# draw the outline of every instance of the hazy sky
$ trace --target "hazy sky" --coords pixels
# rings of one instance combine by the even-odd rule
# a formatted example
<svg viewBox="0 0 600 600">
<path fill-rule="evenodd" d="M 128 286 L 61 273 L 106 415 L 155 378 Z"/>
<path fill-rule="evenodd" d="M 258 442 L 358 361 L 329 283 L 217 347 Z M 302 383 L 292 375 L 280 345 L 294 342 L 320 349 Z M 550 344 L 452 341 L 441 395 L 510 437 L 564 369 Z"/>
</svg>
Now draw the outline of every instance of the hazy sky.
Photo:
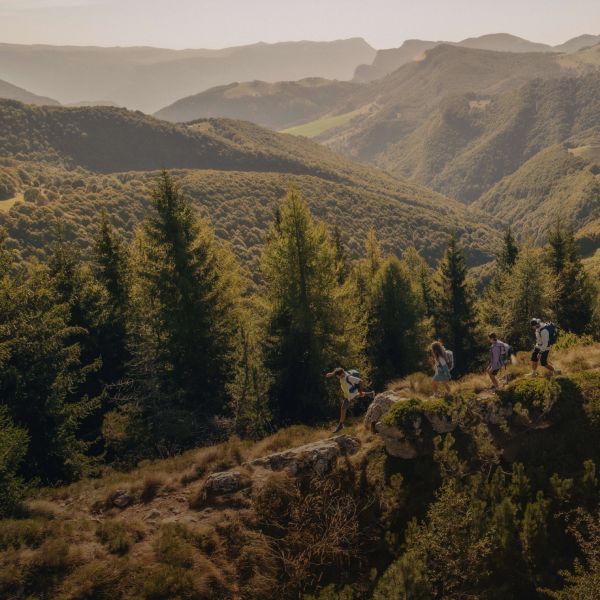
<svg viewBox="0 0 600 600">
<path fill-rule="evenodd" d="M 406 38 L 441 39 L 452 41 L 492 32 L 508 32 L 537 41 L 555 44 L 583 33 L 600 34 L 600 0 L 0 0 L 0 42 L 93 45 L 149 45 L 177 48 L 214 48 L 252 43 L 259 41 L 271 42 L 302 39 L 327 40 L 360 36 L 377 48 L 397 46 Z"/>
</svg>

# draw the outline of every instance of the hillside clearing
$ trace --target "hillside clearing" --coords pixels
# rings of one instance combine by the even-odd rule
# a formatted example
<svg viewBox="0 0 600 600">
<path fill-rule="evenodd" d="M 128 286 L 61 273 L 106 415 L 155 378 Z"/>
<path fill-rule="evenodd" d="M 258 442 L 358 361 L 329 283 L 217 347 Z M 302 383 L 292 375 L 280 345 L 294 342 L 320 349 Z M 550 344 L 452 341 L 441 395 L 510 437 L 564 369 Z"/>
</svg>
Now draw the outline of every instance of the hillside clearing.
<svg viewBox="0 0 600 600">
<path fill-rule="evenodd" d="M 300 125 L 283 130 L 282 133 L 310 138 L 314 138 L 334 128 L 347 124 L 355 117 L 364 112 L 362 108 L 339 115 L 325 117 Z"/>
</svg>

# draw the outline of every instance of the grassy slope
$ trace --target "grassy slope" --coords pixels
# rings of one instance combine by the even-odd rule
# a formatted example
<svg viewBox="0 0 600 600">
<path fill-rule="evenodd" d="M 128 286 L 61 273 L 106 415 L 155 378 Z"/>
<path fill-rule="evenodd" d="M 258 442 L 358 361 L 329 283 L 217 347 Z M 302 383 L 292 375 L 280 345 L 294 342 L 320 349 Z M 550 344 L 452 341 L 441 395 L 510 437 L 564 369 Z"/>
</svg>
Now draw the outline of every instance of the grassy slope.
<svg viewBox="0 0 600 600">
<path fill-rule="evenodd" d="M 282 131 L 283 133 L 310 138 L 315 138 L 328 131 L 346 124 L 363 111 L 359 109 L 338 115 L 326 116 L 292 127 L 286 129 Z"/>
<path fill-rule="evenodd" d="M 255 275 L 258 271 L 258 255 L 277 202 L 293 184 L 305 194 L 316 215 L 342 228 L 355 255 L 359 253 L 369 227 L 375 226 L 387 248 L 396 252 L 414 243 L 431 259 L 439 257 L 451 230 L 463 235 L 472 263 L 481 263 L 490 257 L 498 238 L 483 216 L 420 186 L 397 179 L 375 169 L 351 163 L 323 147 L 301 138 L 280 134 L 243 122 L 224 120 L 203 121 L 187 126 L 169 124 L 143 115 L 113 108 L 40 109 L 7 102 L 0 104 L 0 156 L 18 156 L 23 162 L 14 164 L 9 160 L 0 172 L 0 184 L 7 188 L 7 198 L 23 191 L 26 202 L 18 203 L 1 219 L 8 228 L 13 244 L 24 256 L 43 254 L 51 235 L 50 222 L 59 216 L 67 221 L 75 239 L 84 247 L 99 220 L 99 208 L 104 206 L 120 229 L 128 236 L 147 208 L 148 188 L 156 175 L 150 171 L 163 167 L 175 169 L 184 188 L 197 206 L 210 215 L 220 237 L 231 241 L 238 254 Z"/>
<path fill-rule="evenodd" d="M 83 480 L 71 486 L 37 491 L 27 503 L 27 518 L 0 521 L 0 590 L 11 593 L 11 598 L 42 597 L 72 600 L 87 598 L 142 599 L 181 597 L 258 599 L 297 597 L 285 584 L 290 584 L 301 567 L 295 561 L 308 554 L 302 543 L 340 542 L 339 553 L 323 554 L 317 570 L 324 582 L 340 580 L 340 564 L 353 575 L 350 582 L 368 598 L 368 573 L 376 566 L 380 575 L 392 558 L 379 538 L 388 531 L 401 537 L 410 518 L 421 517 L 440 482 L 430 461 L 399 461 L 385 457 L 380 439 L 354 420 L 347 432 L 361 440 L 361 450 L 320 483 L 314 478 L 311 488 L 295 486 L 290 478 L 242 466 L 246 460 L 329 437 L 326 428 L 289 427 L 255 444 L 233 440 L 164 460 L 148 462 L 127 473 L 108 470 L 101 478 Z M 203 486 L 208 474 L 234 468 L 255 481 L 253 492 L 211 499 L 203 497 Z M 600 347 L 596 345 L 555 352 L 555 364 L 569 373 L 600 370 Z M 528 438 L 537 439 L 537 451 L 560 440 L 561 431 L 568 439 L 568 413 L 560 427 L 522 433 L 523 456 L 517 458 L 527 466 Z M 430 379 L 424 375 L 397 382 L 390 387 L 406 397 L 427 398 L 431 390 L 420 383 Z M 476 375 L 453 385 L 457 396 L 470 392 L 479 393 L 485 385 L 483 376 Z M 124 509 L 115 508 L 111 502 L 117 489 L 129 493 L 134 503 Z M 335 521 L 335 501 L 358 502 L 344 505 L 347 510 L 359 509 L 350 520 L 343 510 L 341 522 Z M 351 563 L 351 549 L 328 530 L 332 528 L 351 544 L 360 544 L 357 564 Z M 584 411 L 591 411 L 584 424 L 591 431 L 596 408 L 593 393 Z M 527 369 L 527 354 L 522 354 L 518 365 L 509 368 L 514 375 L 523 375 Z M 489 392 L 480 396 L 482 405 L 495 399 Z M 279 526 L 273 530 L 279 510 L 283 513 Z M 273 559 L 285 551 L 288 560 Z M 550 465 L 562 475 L 562 465 Z"/>
<path fill-rule="evenodd" d="M 360 87 L 358 84 L 313 78 L 303 80 L 272 83 L 257 81 L 232 84 L 211 89 L 196 95 L 181 99 L 157 112 L 156 117 L 173 122 L 182 122 L 205 118 L 222 117 L 247 120 L 263 126 L 278 129 L 289 127 L 297 123 L 310 121 L 327 113 L 335 107 L 341 104 Z"/>
</svg>

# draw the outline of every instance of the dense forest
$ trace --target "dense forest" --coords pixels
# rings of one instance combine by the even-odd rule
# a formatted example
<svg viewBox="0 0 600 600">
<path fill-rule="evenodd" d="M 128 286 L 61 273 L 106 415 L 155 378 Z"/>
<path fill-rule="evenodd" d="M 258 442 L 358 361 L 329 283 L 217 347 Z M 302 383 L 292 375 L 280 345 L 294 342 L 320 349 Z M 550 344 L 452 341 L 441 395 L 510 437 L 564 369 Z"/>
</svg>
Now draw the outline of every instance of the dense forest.
<svg viewBox="0 0 600 600">
<path fill-rule="evenodd" d="M 115 598 L 233 597 L 233 582 L 246 598 L 287 597 L 316 593 L 323 599 L 360 597 L 395 598 L 523 597 L 565 585 L 559 573 L 572 567 L 574 555 L 585 561 L 568 580 L 573 589 L 586 589 L 597 576 L 593 542 L 599 490 L 596 473 L 597 373 L 580 372 L 597 359 L 598 290 L 584 270 L 573 233 L 556 223 L 542 249 L 518 245 L 510 230 L 506 231 L 486 292 L 477 294 L 467 268 L 461 240 L 451 236 L 435 270 L 411 247 L 398 257 L 385 252 L 374 229 L 365 236 L 362 257 L 353 260 L 338 226 L 315 218 L 299 192 L 291 189 L 277 205 L 260 259 L 261 283 L 253 292 L 229 245 L 218 238 L 210 221 L 199 216 L 174 175 L 164 172 L 152 182 L 146 217 L 127 242 L 103 214 L 86 254 L 65 235 L 64 224 L 58 220 L 44 261 L 17 258 L 3 235 L 0 298 L 1 481 L 0 520 L 0 588 L 5 597 Z M 357 368 L 377 389 L 430 368 L 426 345 L 437 337 L 453 350 L 458 378 L 486 366 L 486 333 L 492 329 L 519 351 L 531 348 L 530 318 L 537 315 L 553 319 L 563 331 L 557 349 L 582 349 L 572 374 L 555 380 L 525 380 L 500 392 L 502 400 L 531 412 L 554 400 L 560 425 L 548 432 L 534 430 L 512 459 L 504 459 L 482 426 L 429 440 L 437 448 L 431 457 L 405 465 L 374 447 L 360 465 L 340 467 L 328 479 L 296 482 L 275 477 L 252 501 L 252 519 L 218 524 L 214 533 L 164 524 L 155 543 L 156 561 L 144 583 L 117 582 L 140 561 L 127 553 L 146 534 L 115 520 L 100 520 L 94 537 L 113 557 L 88 570 L 64 545 L 74 534 L 63 529 L 62 520 L 48 520 L 48 504 L 22 504 L 36 487 L 63 485 L 134 467 L 151 458 L 175 457 L 185 450 L 229 439 L 242 446 L 233 451 L 230 441 L 185 481 L 199 480 L 207 470 L 240 463 L 248 450 L 245 440 L 260 440 L 295 427 L 332 422 L 340 393 L 322 375 L 336 365 Z M 317 558 L 301 559 L 312 534 L 321 527 L 342 528 Z M 351 531 L 327 511 L 316 519 L 320 504 L 355 511 Z M 166 483 L 145 478 L 140 502 L 150 502 Z M 467 387 L 442 400 L 460 406 L 470 415 Z M 413 400 L 388 417 L 397 425 L 410 421 Z M 361 557 L 354 545 L 364 536 L 371 541 Z M 293 519 L 307 520 L 294 538 Z M 207 505 L 205 497 L 190 500 L 197 510 Z M 369 571 L 383 575 L 369 581 Z M 330 587 L 340 581 L 353 587 Z"/>
</svg>

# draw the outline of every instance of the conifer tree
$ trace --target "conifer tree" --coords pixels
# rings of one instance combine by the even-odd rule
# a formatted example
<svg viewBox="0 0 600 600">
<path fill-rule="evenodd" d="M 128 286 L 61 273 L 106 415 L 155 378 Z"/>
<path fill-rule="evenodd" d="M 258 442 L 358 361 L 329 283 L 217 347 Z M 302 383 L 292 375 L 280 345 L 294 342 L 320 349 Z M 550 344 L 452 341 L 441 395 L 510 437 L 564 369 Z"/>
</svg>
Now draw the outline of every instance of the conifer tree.
<svg viewBox="0 0 600 600">
<path fill-rule="evenodd" d="M 482 348 L 479 331 L 475 303 L 475 295 L 473 287 L 467 276 L 467 270 L 465 257 L 456 237 L 452 236 L 438 268 L 434 282 L 435 293 L 434 325 L 437 336 L 443 344 L 454 352 L 455 364 L 455 373 L 460 374 L 465 373 L 473 367 L 477 361 Z"/>
<path fill-rule="evenodd" d="M 94 265 L 93 272 L 98 282 L 102 284 L 107 293 L 104 326 L 100 333 L 99 347 L 102 358 L 102 367 L 101 378 L 106 383 L 113 383 L 117 381 L 124 375 L 125 367 L 129 360 L 128 343 L 128 322 L 129 300 L 128 266 L 126 252 L 120 239 L 108 221 L 107 215 L 103 212 L 100 227 L 94 246 Z"/>
<path fill-rule="evenodd" d="M 510 271 L 514 265 L 517 259 L 519 253 L 519 249 L 517 245 L 510 226 L 506 230 L 503 240 L 503 245 L 500 253 L 497 258 L 496 264 L 498 269 L 502 271 Z"/>
<path fill-rule="evenodd" d="M 552 275 L 554 291 L 551 308 L 560 327 L 577 334 L 582 334 L 587 331 L 593 318 L 594 308 L 594 290 L 588 275 L 585 270 L 578 251 L 574 235 L 572 230 L 565 231 L 558 223 L 549 238 L 549 248 L 547 254 L 547 259 Z"/>
<path fill-rule="evenodd" d="M 505 275 L 503 286 L 503 293 L 495 298 L 498 315 L 498 321 L 492 324 L 507 342 L 511 343 L 517 350 L 526 350 L 534 343 L 530 327 L 530 320 L 535 317 L 547 319 L 552 296 L 552 279 L 550 271 L 546 266 L 539 251 L 531 248 L 525 248 L 520 251 L 519 256 L 510 274 Z"/>
<path fill-rule="evenodd" d="M 425 316 L 429 319 L 433 317 L 435 305 L 433 286 L 432 270 L 415 247 L 411 247 L 403 252 L 402 258 L 407 267 L 415 291 L 419 297 L 425 312 Z"/>
<path fill-rule="evenodd" d="M 83 473 L 88 463 L 85 454 L 87 446 L 79 436 L 80 423 L 96 409 L 96 403 L 76 394 L 90 369 L 81 365 L 79 345 L 75 340 L 80 330 L 69 325 L 70 307 L 59 298 L 46 269 L 38 266 L 14 277 L 9 274 L 8 255 L 4 248 L 0 248 L 3 266 L 0 276 L 0 395 L 5 411 L 0 417 L 0 428 L 5 429 L 4 438 L 0 442 L 0 462 L 7 461 L 0 469 L 5 471 L 0 477 L 11 481 L 18 488 L 18 481 L 10 474 L 24 455 L 20 471 L 28 478 L 37 478 L 44 483 L 54 483 L 68 481 Z"/>
<path fill-rule="evenodd" d="M 155 438 L 179 438 L 178 444 L 195 443 L 207 416 L 223 409 L 227 401 L 226 388 L 233 375 L 232 360 L 236 338 L 240 281 L 237 267 L 231 253 L 217 241 L 210 226 L 196 215 L 189 202 L 168 173 L 163 172 L 157 181 L 152 197 L 153 211 L 144 223 L 134 245 L 135 282 L 133 296 L 135 304 L 134 377 L 140 386 Z M 170 426 L 177 427 L 177 422 L 185 426 L 185 431 L 168 430 Z"/>
<path fill-rule="evenodd" d="M 383 264 L 375 278 L 369 314 L 368 353 L 373 369 L 373 381 L 376 386 L 381 386 L 388 381 L 415 371 L 421 366 L 427 341 L 424 335 L 424 307 L 412 286 L 407 268 L 397 258 L 389 258 Z"/>
<path fill-rule="evenodd" d="M 309 421 L 332 410 L 327 400 L 338 396 L 338 391 L 326 386 L 322 370 L 339 365 L 349 368 L 358 367 L 359 356 L 364 340 L 364 332 L 360 328 L 360 322 L 352 311 L 351 302 L 338 282 L 335 251 L 325 225 L 314 221 L 306 204 L 297 191 L 290 191 L 282 203 L 280 228 L 273 228 L 263 256 L 264 273 L 267 285 L 267 299 L 269 306 L 269 321 L 265 355 L 266 364 L 272 374 L 274 383 L 270 394 L 278 419 Z"/>
<path fill-rule="evenodd" d="M 347 247 L 342 236 L 339 226 L 335 225 L 332 234 L 332 240 L 335 250 L 339 284 L 343 284 L 350 272 L 350 259 Z"/>
</svg>

